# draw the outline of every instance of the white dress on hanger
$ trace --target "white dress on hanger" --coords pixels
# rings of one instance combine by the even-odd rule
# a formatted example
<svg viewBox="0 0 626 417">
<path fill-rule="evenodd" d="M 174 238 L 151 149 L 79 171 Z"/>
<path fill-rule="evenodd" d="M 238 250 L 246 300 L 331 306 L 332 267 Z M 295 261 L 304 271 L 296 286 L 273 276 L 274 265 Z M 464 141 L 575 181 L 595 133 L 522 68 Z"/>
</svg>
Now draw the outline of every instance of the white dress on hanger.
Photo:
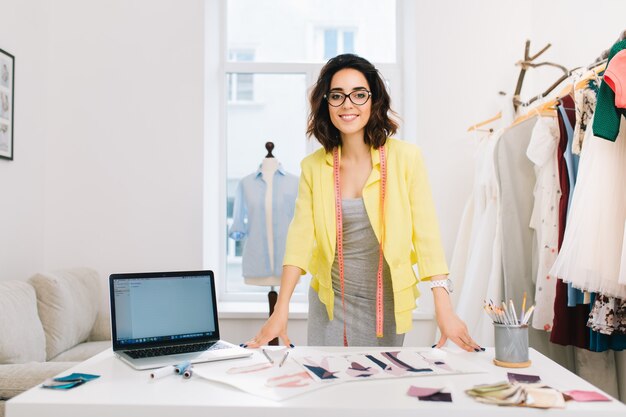
<svg viewBox="0 0 626 417">
<path fill-rule="evenodd" d="M 535 282 L 535 307 L 532 324 L 535 329 L 551 331 L 554 315 L 554 304 L 556 292 L 556 280 L 548 274 L 558 254 L 560 188 L 557 155 L 557 151 L 559 139 L 559 128 L 557 118 L 543 117 L 538 119 L 533 129 L 526 156 L 535 164 L 536 181 L 534 192 L 534 206 L 529 226 L 535 231 L 535 238 L 538 269 Z"/>
<path fill-rule="evenodd" d="M 582 150 L 577 181 L 567 222 L 563 244 L 550 274 L 558 277 L 580 289 L 622 299 L 626 298 L 626 285 L 619 282 L 620 268 L 624 238 L 624 225 L 626 221 L 626 128 L 626 122 L 622 121 L 617 139 L 613 142 L 594 136 L 590 128 Z"/>
<path fill-rule="evenodd" d="M 469 245 L 458 246 L 468 250 L 454 253 L 452 265 L 465 266 L 463 286 L 457 285 L 458 301 L 456 312 L 465 322 L 471 335 L 479 344 L 489 346 L 494 345 L 494 334 L 492 322 L 483 309 L 483 302 L 491 300 L 498 304 L 503 297 L 501 259 L 499 248 L 500 237 L 497 235 L 498 223 L 499 192 L 494 163 L 494 155 L 495 147 L 504 130 L 500 130 L 481 139 L 476 155 L 476 164 L 474 186 L 470 203 L 473 207 L 467 209 L 467 213 L 473 213 Z M 452 269 L 451 276 L 454 281 L 454 275 L 463 272 Z M 465 258 L 466 262 L 458 261 L 457 257 Z M 469 216 L 464 216 L 464 222 L 469 221 Z M 462 224 L 460 228 L 464 229 L 468 225 Z"/>
<path fill-rule="evenodd" d="M 453 282 L 455 290 L 450 295 L 451 301 L 455 309 L 457 308 L 461 292 L 460 289 L 463 288 L 466 272 L 468 260 L 468 255 L 471 247 L 472 229 L 472 224 L 474 217 L 474 192 L 473 189 L 465 204 L 454 246 L 452 259 L 450 265 L 450 272 L 449 277 Z"/>
</svg>

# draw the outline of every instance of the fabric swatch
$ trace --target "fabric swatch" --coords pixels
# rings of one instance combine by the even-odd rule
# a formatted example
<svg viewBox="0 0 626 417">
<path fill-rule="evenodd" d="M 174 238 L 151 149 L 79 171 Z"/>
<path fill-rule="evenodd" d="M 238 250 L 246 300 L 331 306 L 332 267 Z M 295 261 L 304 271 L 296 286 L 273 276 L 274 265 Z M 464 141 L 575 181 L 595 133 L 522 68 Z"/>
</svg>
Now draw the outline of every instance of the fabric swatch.
<svg viewBox="0 0 626 417">
<path fill-rule="evenodd" d="M 419 398 L 420 401 L 424 401 L 445 402 L 452 402 L 452 398 L 451 393 L 438 392 L 430 396 L 426 396 L 420 397 Z"/>
<path fill-rule="evenodd" d="M 573 400 L 579 402 L 604 401 L 611 401 L 611 399 L 602 394 L 598 392 L 593 391 L 577 390 L 572 390 L 570 391 L 564 391 L 563 393 L 570 397 Z"/>
<path fill-rule="evenodd" d="M 42 385 L 43 388 L 65 390 L 67 390 L 81 385 L 92 380 L 101 377 L 98 375 L 87 374 L 79 373 L 72 373 L 72 374 L 62 377 L 51 379 L 46 380 Z"/>
<path fill-rule="evenodd" d="M 410 387 L 407 393 L 410 396 L 419 397 L 417 398 L 424 396 L 429 396 L 441 391 L 444 388 L 434 388 L 422 387 L 410 386 Z"/>
<path fill-rule="evenodd" d="M 446 392 L 442 392 L 443 388 L 417 387 L 411 385 L 407 393 L 410 396 L 417 397 L 421 401 L 449 402 L 452 402 L 452 398 L 451 393 Z"/>
<path fill-rule="evenodd" d="M 509 382 L 512 383 L 518 382 L 519 383 L 536 383 L 541 381 L 540 377 L 535 375 L 531 375 L 514 373 L 509 372 L 507 374 Z"/>
</svg>

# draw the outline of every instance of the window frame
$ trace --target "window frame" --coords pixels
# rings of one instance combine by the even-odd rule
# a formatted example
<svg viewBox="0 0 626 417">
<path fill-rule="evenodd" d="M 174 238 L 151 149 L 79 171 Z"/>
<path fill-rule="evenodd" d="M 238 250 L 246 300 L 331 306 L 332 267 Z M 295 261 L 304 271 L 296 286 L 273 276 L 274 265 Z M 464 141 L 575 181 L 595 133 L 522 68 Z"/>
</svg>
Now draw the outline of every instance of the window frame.
<svg viewBox="0 0 626 417">
<path fill-rule="evenodd" d="M 334 31 L 336 36 L 335 43 L 336 54 L 349 53 L 354 53 L 351 51 L 346 51 L 345 46 L 346 33 L 350 33 L 354 37 L 352 41 L 353 45 L 353 50 L 355 46 L 355 40 L 358 33 L 358 28 L 352 26 L 342 25 L 329 27 L 331 26 L 321 25 L 316 28 L 319 33 L 322 52 L 324 59 L 331 59 L 326 57 L 326 33 L 331 30 Z"/>
<path fill-rule="evenodd" d="M 238 73 L 231 74 L 230 83 L 227 80 L 227 100 L 229 105 L 236 105 L 240 104 L 247 105 L 255 103 L 254 88 L 254 79 L 252 78 L 249 83 L 252 87 L 251 96 L 250 98 L 240 98 L 241 89 L 240 88 L 242 84 Z M 246 47 L 238 46 L 234 48 L 231 48 L 231 51 L 227 51 L 228 56 L 226 61 L 237 62 L 253 62 L 246 60 L 238 60 L 231 61 L 231 52 L 236 55 L 243 54 L 248 54 L 253 57 L 256 56 L 256 51 L 254 47 Z"/>
<path fill-rule="evenodd" d="M 314 84 L 324 63 L 257 62 L 229 61 L 227 45 L 227 0 L 205 0 L 205 129 L 203 219 L 203 264 L 205 268 L 213 270 L 216 276 L 217 296 L 219 302 L 257 302 L 266 301 L 266 293 L 226 293 L 227 266 L 226 251 L 228 242 L 225 238 L 227 229 L 227 166 L 226 125 L 228 106 L 238 103 L 228 100 L 228 88 L 226 77 L 228 73 L 261 74 L 304 74 L 308 88 Z M 396 63 L 373 63 L 390 82 L 389 88 L 393 107 L 401 116 L 405 109 L 414 105 L 405 106 L 406 97 L 403 93 L 406 89 L 404 85 L 404 47 L 402 40 L 405 28 L 405 12 L 407 8 L 411 9 L 410 0 L 396 0 Z M 321 146 L 315 141 L 306 141 L 306 154 L 308 154 Z M 307 304 L 306 294 L 295 294 L 292 298 L 293 302 Z M 401 132 L 396 135 L 401 138 Z"/>
</svg>

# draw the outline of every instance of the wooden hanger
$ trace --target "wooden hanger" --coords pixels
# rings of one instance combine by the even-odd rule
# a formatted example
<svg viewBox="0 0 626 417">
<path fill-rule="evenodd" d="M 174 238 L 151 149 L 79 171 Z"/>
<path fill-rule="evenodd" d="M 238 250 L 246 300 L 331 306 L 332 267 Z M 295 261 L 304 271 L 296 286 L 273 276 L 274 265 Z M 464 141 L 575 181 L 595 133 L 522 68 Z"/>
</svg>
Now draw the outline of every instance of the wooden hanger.
<svg viewBox="0 0 626 417">
<path fill-rule="evenodd" d="M 494 116 L 486 120 L 476 124 L 469 127 L 467 131 L 470 132 L 476 130 L 481 127 L 493 122 L 501 118 L 502 116 L 502 112 L 500 111 Z"/>
<path fill-rule="evenodd" d="M 605 59 L 604 62 L 596 63 L 595 69 L 592 65 L 587 74 L 581 78 L 574 87 L 575 91 L 586 87 L 590 79 L 597 76 L 601 72 L 605 71 L 607 63 Z"/>
<path fill-rule="evenodd" d="M 554 99 L 546 102 L 538 106 L 531 109 L 526 113 L 518 117 L 509 127 L 509 128 L 521 123 L 531 118 L 536 116 L 547 117 L 556 117 L 556 104 L 558 104 L 558 99 Z M 562 90 L 565 91 L 565 89 Z"/>
<path fill-rule="evenodd" d="M 520 123 L 534 116 L 539 116 L 552 117 L 556 115 L 556 106 L 563 97 L 570 94 L 576 89 L 584 88 L 592 77 L 600 73 L 606 69 L 606 62 L 599 61 L 589 67 L 590 71 L 583 79 L 579 80 L 576 84 L 568 83 L 554 96 L 554 98 L 545 102 L 539 106 L 531 109 L 525 114 L 520 116 L 512 123 L 510 127 Z M 528 101 L 527 103 L 521 103 L 527 105 L 543 97 L 551 92 L 568 77 L 562 76 L 556 82 L 541 94 Z"/>
</svg>

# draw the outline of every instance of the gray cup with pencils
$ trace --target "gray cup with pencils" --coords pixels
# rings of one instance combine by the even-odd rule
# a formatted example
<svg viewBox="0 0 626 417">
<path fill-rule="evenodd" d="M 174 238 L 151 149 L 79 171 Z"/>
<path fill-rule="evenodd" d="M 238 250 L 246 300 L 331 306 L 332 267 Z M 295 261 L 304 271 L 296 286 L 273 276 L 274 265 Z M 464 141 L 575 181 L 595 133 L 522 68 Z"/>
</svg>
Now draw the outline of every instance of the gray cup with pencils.
<svg viewBox="0 0 626 417">
<path fill-rule="evenodd" d="M 518 368 L 530 366 L 528 336 L 528 325 L 509 325 L 494 323 L 495 341 L 495 356 L 494 363 L 499 366 Z"/>
<path fill-rule="evenodd" d="M 526 311 L 526 294 L 524 294 L 523 304 L 518 316 L 512 299 L 508 303 L 502 302 L 501 306 L 495 305 L 491 300 L 489 304 L 485 303 L 484 309 L 493 321 L 494 326 L 495 346 L 495 356 L 494 363 L 499 366 L 513 368 L 521 368 L 530 366 L 531 362 L 529 358 L 528 323 L 534 309 L 534 305 Z"/>
</svg>

